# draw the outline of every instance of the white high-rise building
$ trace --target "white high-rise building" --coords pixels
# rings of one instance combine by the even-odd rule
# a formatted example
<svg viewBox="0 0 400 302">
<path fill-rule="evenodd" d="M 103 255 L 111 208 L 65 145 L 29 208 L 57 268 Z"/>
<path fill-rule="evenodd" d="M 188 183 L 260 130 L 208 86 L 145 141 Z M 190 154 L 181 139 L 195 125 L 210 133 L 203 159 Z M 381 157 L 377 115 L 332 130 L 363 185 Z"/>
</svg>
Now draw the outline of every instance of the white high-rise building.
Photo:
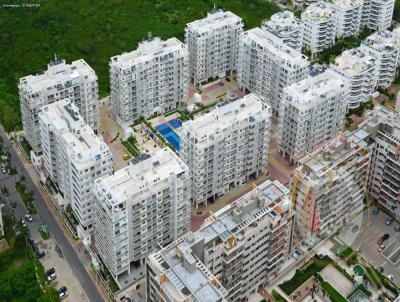
<svg viewBox="0 0 400 302">
<path fill-rule="evenodd" d="M 362 12 L 363 4 L 364 0 L 332 0 L 331 7 L 335 10 L 337 18 L 337 37 L 345 37 L 354 36 L 358 35 L 360 28 L 361 24 Z"/>
<path fill-rule="evenodd" d="M 208 200 L 216 199 L 228 192 L 235 187 L 245 183 L 250 179 L 255 178 L 265 172 L 268 162 L 268 155 L 271 120 L 270 107 L 254 95 L 250 94 L 241 99 L 220 104 L 212 112 L 183 123 L 182 128 L 180 156 L 187 165 L 192 173 L 192 202 L 197 207 L 203 203 L 207 205 Z"/>
<path fill-rule="evenodd" d="M 188 301 L 211 302 L 227 301 L 231 302 L 246 301 L 250 295 L 257 292 L 260 286 L 267 285 L 280 276 L 283 263 L 287 260 L 290 254 L 290 248 L 292 225 L 291 205 L 288 197 L 289 191 L 286 187 L 277 181 L 272 182 L 267 180 L 243 196 L 210 216 L 198 231 L 190 233 L 148 257 L 146 264 L 147 296 L 147 302 L 166 301 Z"/>
<path fill-rule="evenodd" d="M 278 121 L 278 141 L 279 149 L 284 155 L 288 155 L 293 162 L 298 162 L 307 152 L 309 153 L 333 139 L 343 127 L 343 120 L 345 116 L 347 107 L 349 91 L 349 83 L 344 79 L 328 70 L 314 77 L 308 78 L 290 86 L 285 89 L 283 98 L 284 102 L 281 108 Z"/>
<path fill-rule="evenodd" d="M 377 71 L 378 75 L 377 80 L 377 86 L 386 88 L 390 86 L 393 82 L 396 77 L 397 73 L 397 69 L 400 64 L 400 33 L 396 32 L 391 32 L 386 30 L 384 31 L 376 32 L 365 39 L 362 43 L 360 47 L 362 49 L 368 54 L 375 59 L 375 63 L 377 66 Z"/>
<path fill-rule="evenodd" d="M 229 11 L 225 12 L 221 10 L 215 10 L 207 14 L 207 17 L 187 24 L 185 31 L 185 42 L 188 47 L 189 53 L 189 61 L 190 75 L 195 85 L 199 85 L 217 77 L 222 78 L 230 74 L 237 69 L 237 65 L 239 44 L 239 37 L 243 31 L 243 23 L 241 18 Z"/>
<path fill-rule="evenodd" d="M 140 43 L 137 49 L 131 52 L 112 57 L 110 60 L 110 78 L 111 100 L 113 112 L 117 119 L 118 123 L 125 127 L 127 127 L 140 117 L 148 117 L 154 114 L 165 113 L 178 107 L 183 103 L 187 101 L 188 95 L 189 72 L 188 65 L 188 52 L 186 46 L 174 37 L 164 41 L 156 37 Z"/>
<path fill-rule="evenodd" d="M 366 50 L 361 48 L 356 48 L 354 49 L 346 50 L 339 56 L 335 60 L 330 66 L 331 70 L 345 78 L 350 82 L 350 91 L 348 108 L 351 109 L 357 108 L 361 103 L 369 100 L 372 96 L 376 89 L 377 83 L 377 79 L 379 74 L 377 60 L 370 56 Z"/>
<path fill-rule="evenodd" d="M 95 179 L 112 173 L 112 156 L 108 147 L 100 137 L 96 135 L 93 131 L 84 121 L 80 115 L 77 106 L 69 100 L 64 99 L 58 102 L 43 107 L 39 115 L 39 124 L 42 148 L 43 150 L 43 160 L 46 176 L 48 176 L 57 184 L 65 199 L 70 205 L 81 226 L 85 229 L 91 229 L 94 221 L 93 196 L 92 190 Z"/>
<path fill-rule="evenodd" d="M 99 128 L 99 112 L 98 89 L 97 77 L 94 71 L 83 59 L 74 61 L 70 64 L 66 64 L 64 60 L 59 60 L 56 58 L 55 62 L 48 64 L 48 69 L 43 73 L 35 75 L 31 75 L 21 78 L 19 84 L 19 93 L 22 121 L 26 139 L 29 143 L 36 155 L 41 154 L 39 122 L 38 115 L 43 106 L 56 102 L 63 99 L 68 99 L 74 102 L 85 122 L 97 133 Z"/>
<path fill-rule="evenodd" d="M 300 20 L 290 11 L 283 11 L 272 15 L 270 19 L 263 22 L 261 26 L 261 29 L 268 31 L 272 33 L 282 40 L 283 43 L 292 48 L 300 52 L 301 52 L 302 45 L 300 27 Z"/>
<path fill-rule="evenodd" d="M 332 235 L 363 210 L 363 202 L 371 154 L 368 148 L 368 134 L 362 131 L 352 134 L 340 135 L 327 144 L 301 159 L 298 167 L 293 173 L 291 180 L 291 200 L 294 204 L 295 213 L 295 236 L 311 246 L 321 239 Z"/>
<path fill-rule="evenodd" d="M 245 32 L 240 39 L 239 66 L 237 76 L 239 86 L 244 90 L 247 90 L 256 95 L 266 103 L 270 105 L 275 112 L 279 111 L 282 92 L 284 88 L 303 79 L 307 76 L 307 67 L 309 64 L 307 58 L 298 51 L 284 44 L 282 40 L 273 34 L 259 28 L 255 28 Z"/>
<path fill-rule="evenodd" d="M 301 32 L 303 47 L 309 50 L 312 56 L 335 44 L 337 29 L 337 16 L 335 10 L 326 2 L 319 1 L 310 5 L 301 15 Z"/>
<path fill-rule="evenodd" d="M 391 26 L 395 1 L 396 0 L 364 0 L 363 9 L 363 13 L 361 25 L 368 28 L 372 30 L 381 31 L 387 29 Z"/>
<path fill-rule="evenodd" d="M 187 233 L 190 229 L 190 173 L 188 168 L 180 158 L 175 155 L 169 148 L 158 150 L 151 154 L 144 154 L 132 160 L 129 166 L 117 171 L 114 175 L 96 179 L 94 188 L 96 216 L 95 237 L 96 246 L 100 257 L 117 283 L 124 286 L 124 280 L 130 275 L 133 268 L 143 265 L 147 255 L 176 240 Z"/>
</svg>

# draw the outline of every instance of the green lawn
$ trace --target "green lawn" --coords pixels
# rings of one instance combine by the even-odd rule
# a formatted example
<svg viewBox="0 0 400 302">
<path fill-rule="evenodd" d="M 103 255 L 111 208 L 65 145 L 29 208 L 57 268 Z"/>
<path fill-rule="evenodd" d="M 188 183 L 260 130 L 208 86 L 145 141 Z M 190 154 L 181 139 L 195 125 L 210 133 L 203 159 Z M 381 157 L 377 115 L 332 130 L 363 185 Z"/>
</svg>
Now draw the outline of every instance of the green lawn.
<svg viewBox="0 0 400 302">
<path fill-rule="evenodd" d="M 322 259 L 316 256 L 312 260 L 311 264 L 310 264 L 303 270 L 297 270 L 295 276 L 291 279 L 279 285 L 279 286 L 288 296 L 291 294 L 312 276 L 317 274 L 319 272 L 329 264 L 332 263 L 332 259 L 326 256 Z"/>
<path fill-rule="evenodd" d="M 345 298 L 334 288 L 327 282 L 323 282 L 321 285 L 322 287 L 333 302 L 347 302 L 349 301 Z"/>
<path fill-rule="evenodd" d="M 36 0 L 40 8 L 8 8 L 0 7 L 0 82 L 0 122 L 10 130 L 21 125 L 19 115 L 19 105 L 17 91 L 18 78 L 43 71 L 56 52 L 60 58 L 64 58 L 69 62 L 83 57 L 94 69 L 99 77 L 99 88 L 101 97 L 109 93 L 109 68 L 108 63 L 110 57 L 136 48 L 138 43 L 148 36 L 148 32 L 152 32 L 153 36 L 159 36 L 164 39 L 175 36 L 183 41 L 185 23 L 204 17 L 212 8 L 214 4 L 226 10 L 230 10 L 242 17 L 247 29 L 259 26 L 261 21 L 279 10 L 277 6 L 265 0 L 98 0 L 94 1 L 84 0 L 79 1 L 67 0 L 63 1 L 45 0 Z M 18 0 L 12 3 L 25 3 Z"/>
</svg>

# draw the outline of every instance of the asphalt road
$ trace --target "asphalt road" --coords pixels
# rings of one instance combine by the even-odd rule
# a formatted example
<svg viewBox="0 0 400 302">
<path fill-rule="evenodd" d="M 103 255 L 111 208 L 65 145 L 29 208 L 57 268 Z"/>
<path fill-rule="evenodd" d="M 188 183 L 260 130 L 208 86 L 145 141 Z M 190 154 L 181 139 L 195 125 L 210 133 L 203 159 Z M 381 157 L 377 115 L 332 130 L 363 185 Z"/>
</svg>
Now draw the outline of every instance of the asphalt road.
<svg viewBox="0 0 400 302">
<path fill-rule="evenodd" d="M 24 175 L 27 189 L 34 191 L 34 202 L 38 213 L 34 218 L 34 224 L 29 226 L 31 229 L 42 223 L 46 224 L 52 236 L 61 250 L 64 257 L 70 266 L 86 294 L 90 302 L 101 302 L 105 301 L 99 290 L 82 263 L 79 259 L 79 256 L 74 248 L 69 241 L 62 228 L 58 223 L 56 218 L 47 206 L 47 204 L 38 188 L 34 183 L 29 174 L 25 169 L 23 163 L 16 152 L 15 146 L 12 146 L 10 141 L 4 132 L 0 129 L 0 135 L 3 139 L 4 143 L 3 144 L 4 148 L 8 149 L 11 154 L 11 164 L 17 168 L 18 175 L 14 176 L 8 176 L 2 175 L 0 178 L 0 183 L 7 186 L 10 191 L 10 200 L 17 202 L 16 215 L 21 218 L 26 212 L 25 206 L 19 198 L 15 196 L 15 181 Z"/>
</svg>

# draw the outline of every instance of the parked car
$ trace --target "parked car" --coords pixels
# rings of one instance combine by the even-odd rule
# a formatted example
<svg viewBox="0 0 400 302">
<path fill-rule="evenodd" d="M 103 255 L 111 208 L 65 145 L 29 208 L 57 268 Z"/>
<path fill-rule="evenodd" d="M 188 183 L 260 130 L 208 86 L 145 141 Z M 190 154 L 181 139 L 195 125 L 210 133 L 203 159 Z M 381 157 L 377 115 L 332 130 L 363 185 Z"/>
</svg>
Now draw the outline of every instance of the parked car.
<svg viewBox="0 0 400 302">
<path fill-rule="evenodd" d="M 379 208 L 375 208 L 372 210 L 372 214 L 376 216 L 376 214 L 377 216 L 379 212 Z"/>
<path fill-rule="evenodd" d="M 389 239 L 390 238 L 390 234 L 387 233 L 383 235 L 382 238 L 384 241 Z"/>
<path fill-rule="evenodd" d="M 25 215 L 24 218 L 26 221 L 31 222 L 32 222 L 33 219 L 31 215 L 29 213 Z"/>
<path fill-rule="evenodd" d="M 388 225 L 392 224 L 394 219 L 392 217 L 389 217 L 385 220 L 385 224 Z"/>
<path fill-rule="evenodd" d="M 1 170 L 3 174 L 6 174 L 6 168 L 4 167 L 3 166 Z"/>
<path fill-rule="evenodd" d="M 381 252 L 384 250 L 385 246 L 385 244 L 384 246 L 383 244 L 379 246 L 378 251 Z"/>
<path fill-rule="evenodd" d="M 396 225 L 395 229 L 394 227 L 395 231 L 400 232 L 400 224 L 399 224 L 397 225 Z"/>
<path fill-rule="evenodd" d="M 68 292 L 66 287 L 65 286 L 61 287 L 58 291 L 59 297 L 61 300 L 67 297 L 68 296 Z"/>
<path fill-rule="evenodd" d="M 393 281 L 394 277 L 393 276 L 389 274 L 387 277 L 390 281 Z"/>
<path fill-rule="evenodd" d="M 377 243 L 379 246 L 383 244 L 384 241 L 382 237 L 378 239 L 377 242 Z"/>
<path fill-rule="evenodd" d="M 43 251 L 38 250 L 36 253 L 37 258 L 40 259 L 44 257 L 45 256 L 45 252 Z"/>
<path fill-rule="evenodd" d="M 384 268 L 382 266 L 378 268 L 378 272 L 382 274 L 384 272 Z"/>
<path fill-rule="evenodd" d="M 50 268 L 52 269 L 47 270 L 45 274 L 47 278 L 48 281 L 50 282 L 56 279 L 57 277 L 56 273 L 54 268 Z"/>
</svg>

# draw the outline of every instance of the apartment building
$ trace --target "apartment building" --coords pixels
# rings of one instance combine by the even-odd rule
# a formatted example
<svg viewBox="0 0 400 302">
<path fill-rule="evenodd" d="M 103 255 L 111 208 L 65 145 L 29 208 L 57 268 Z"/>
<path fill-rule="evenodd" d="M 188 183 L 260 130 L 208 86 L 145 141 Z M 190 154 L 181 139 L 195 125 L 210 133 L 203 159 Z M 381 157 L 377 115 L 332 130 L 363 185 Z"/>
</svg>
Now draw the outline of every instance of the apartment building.
<svg viewBox="0 0 400 302">
<path fill-rule="evenodd" d="M 371 157 L 371 162 L 368 183 L 368 192 L 375 202 L 376 202 L 395 218 L 399 220 L 400 214 L 399 200 L 400 196 L 400 113 L 392 111 L 385 107 L 379 106 L 375 111 L 375 115 L 361 125 L 360 129 L 370 134 L 371 138 L 374 142 Z"/>
<path fill-rule="evenodd" d="M 364 0 L 332 0 L 331 7 L 335 10 L 337 18 L 337 25 L 336 29 L 337 31 L 336 35 L 339 37 L 346 37 L 359 35 L 358 34 L 361 26 L 362 12 Z"/>
<path fill-rule="evenodd" d="M 36 155 L 40 155 L 42 151 L 40 143 L 40 134 L 38 114 L 43 106 L 56 102 L 63 99 L 68 99 L 74 102 L 85 122 L 97 133 L 99 128 L 99 111 L 98 90 L 97 77 L 94 71 L 83 59 L 74 61 L 70 64 L 66 64 L 65 60 L 59 60 L 55 57 L 55 61 L 48 64 L 47 70 L 40 74 L 27 76 L 20 79 L 19 84 L 19 94 L 22 122 L 26 139 L 29 143 Z"/>
<path fill-rule="evenodd" d="M 268 163 L 269 139 L 271 124 L 271 108 L 254 95 L 250 94 L 238 100 L 229 100 L 219 105 L 209 113 L 183 123 L 182 128 L 180 156 L 187 165 L 192 173 L 192 203 L 197 207 L 202 204 L 207 205 L 207 201 L 214 200 L 240 185 L 264 173 Z"/>
<path fill-rule="evenodd" d="M 372 96 L 376 89 L 378 75 L 376 60 L 368 54 L 366 50 L 359 47 L 354 49 L 346 50 L 339 56 L 335 60 L 330 66 L 330 69 L 350 82 L 350 92 L 348 106 L 349 109 L 358 108 L 361 103 L 369 100 Z"/>
<path fill-rule="evenodd" d="M 284 88 L 307 77 L 307 68 L 309 64 L 307 58 L 298 51 L 286 45 L 282 39 L 267 31 L 262 30 L 259 28 L 255 28 L 245 32 L 240 38 L 239 57 L 239 66 L 237 76 L 239 87 L 245 91 L 249 91 L 254 94 L 267 104 L 271 106 L 274 112 L 278 112 L 279 110 L 282 94 Z"/>
<path fill-rule="evenodd" d="M 188 95 L 189 71 L 187 47 L 181 42 L 175 38 L 171 38 L 165 41 L 155 37 L 140 43 L 137 49 L 131 52 L 112 57 L 110 60 L 110 85 L 112 110 L 119 124 L 124 127 L 128 127 L 136 120 L 141 117 L 148 117 L 154 114 L 164 113 L 172 110 L 178 107 L 187 101 Z"/>
<path fill-rule="evenodd" d="M 305 11 L 301 15 L 301 32 L 303 48 L 305 48 L 310 51 L 312 57 L 318 53 L 331 46 L 334 45 L 337 31 L 337 18 L 336 11 L 328 3 L 321 1 L 310 4 Z"/>
<path fill-rule="evenodd" d="M 395 0 L 364 0 L 363 7 L 363 13 L 361 25 L 375 31 L 382 31 L 391 27 L 392 20 L 394 7 L 395 3 Z"/>
<path fill-rule="evenodd" d="M 164 301 L 202 301 L 206 302 L 217 301 L 246 301 L 251 294 L 257 292 L 259 286 L 268 284 L 279 276 L 282 265 L 287 259 L 290 253 L 292 226 L 291 204 L 288 197 L 289 191 L 286 187 L 277 181 L 272 182 L 267 180 L 240 198 L 209 216 L 198 231 L 190 233 L 148 257 L 146 262 L 147 302 Z"/>
<path fill-rule="evenodd" d="M 187 24 L 185 31 L 185 42 L 188 47 L 189 53 L 189 62 L 190 76 L 196 86 L 204 84 L 217 77 L 223 78 L 237 70 L 237 66 L 239 43 L 239 37 L 242 33 L 244 24 L 241 18 L 229 11 L 225 12 L 221 10 L 214 10 L 206 15 L 207 17 Z"/>
<path fill-rule="evenodd" d="M 80 115 L 78 107 L 70 100 L 65 99 L 43 107 L 38 116 L 41 141 L 41 145 L 43 150 L 43 162 L 45 173 L 58 187 L 63 194 L 65 199 L 70 206 L 76 217 L 80 225 L 85 229 L 92 229 L 94 221 L 93 196 L 92 190 L 95 179 L 112 173 L 112 156 L 108 147 L 100 137 L 95 134 Z"/>
<path fill-rule="evenodd" d="M 300 29 L 300 19 L 296 18 L 293 12 L 287 10 L 276 13 L 268 20 L 264 20 L 260 28 L 271 33 L 280 38 L 283 43 L 288 46 L 300 52 L 301 52 L 302 44 Z"/>
<path fill-rule="evenodd" d="M 330 142 L 301 159 L 291 179 L 291 200 L 294 204 L 295 214 L 295 232 L 293 236 L 311 246 L 321 239 L 332 235 L 341 227 L 347 223 L 357 214 L 362 211 L 364 194 L 366 188 L 369 165 L 371 155 L 369 149 L 370 140 L 367 132 L 362 130 L 340 135 Z"/>
<path fill-rule="evenodd" d="M 103 177 L 96 180 L 94 188 L 96 216 L 95 238 L 96 246 L 99 255 L 115 280 L 120 285 L 125 286 L 124 280 L 128 279 L 134 268 L 142 266 L 147 255 L 176 240 L 185 234 L 190 230 L 190 173 L 188 168 L 180 158 L 175 155 L 169 148 L 157 150 L 150 154 L 146 153 L 132 160 L 128 166 L 120 170 L 116 171 L 114 175 Z"/>
<path fill-rule="evenodd" d="M 343 127 L 343 121 L 345 117 L 349 94 L 349 83 L 341 77 L 328 70 L 314 77 L 310 77 L 288 87 L 284 90 L 283 103 L 279 114 L 277 130 L 278 142 L 279 150 L 293 162 L 297 163 L 305 154 L 311 152 L 326 143 L 335 138 L 338 133 Z"/>
<path fill-rule="evenodd" d="M 377 66 L 377 87 L 387 88 L 392 84 L 396 77 L 398 68 L 400 64 L 400 33 L 385 30 L 385 31 L 376 32 L 365 39 L 362 43 L 360 47 L 362 49 L 370 56 L 374 59 Z"/>
</svg>

